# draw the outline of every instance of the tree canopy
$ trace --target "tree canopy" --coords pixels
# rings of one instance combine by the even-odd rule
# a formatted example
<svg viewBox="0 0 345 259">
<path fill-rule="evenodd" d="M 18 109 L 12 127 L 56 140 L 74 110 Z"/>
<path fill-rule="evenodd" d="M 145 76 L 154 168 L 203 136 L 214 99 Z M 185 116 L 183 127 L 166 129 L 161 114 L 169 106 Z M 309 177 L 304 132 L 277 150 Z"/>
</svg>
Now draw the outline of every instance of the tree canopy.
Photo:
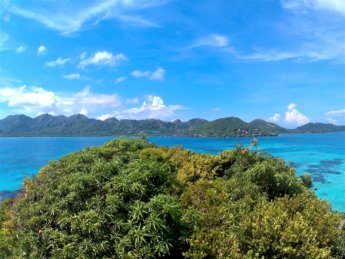
<svg viewBox="0 0 345 259">
<path fill-rule="evenodd" d="M 241 146 L 225 151 L 218 155 L 210 155 L 194 153 L 179 147 L 172 148 L 158 147 L 143 140 L 119 139 L 100 147 L 89 148 L 66 156 L 45 166 L 33 179 L 26 179 L 21 192 L 13 199 L 6 200 L 0 204 L 0 258 L 207 258 L 342 258 L 345 254 L 345 232 L 342 225 L 344 215 L 332 211 L 328 203 L 319 200 L 309 188 L 312 184 L 309 177 L 296 178 L 293 169 L 282 160 Z"/>
</svg>

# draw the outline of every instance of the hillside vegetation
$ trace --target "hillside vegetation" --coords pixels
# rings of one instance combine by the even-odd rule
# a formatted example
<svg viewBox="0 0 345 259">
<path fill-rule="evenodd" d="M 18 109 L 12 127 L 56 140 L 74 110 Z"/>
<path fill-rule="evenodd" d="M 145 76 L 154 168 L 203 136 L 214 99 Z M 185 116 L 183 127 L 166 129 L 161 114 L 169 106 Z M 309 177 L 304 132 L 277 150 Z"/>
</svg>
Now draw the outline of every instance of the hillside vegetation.
<svg viewBox="0 0 345 259">
<path fill-rule="evenodd" d="M 234 117 L 221 118 L 213 121 L 209 121 L 202 119 L 194 119 L 184 122 L 177 120 L 170 122 L 163 121 L 155 119 L 139 120 L 119 120 L 112 118 L 102 121 L 94 119 L 90 119 L 83 115 L 78 114 L 69 117 L 61 116 L 53 116 L 46 113 L 35 118 L 31 118 L 24 115 L 12 115 L 0 120 L 0 136 L 114 136 L 137 136 L 144 134 L 155 136 L 176 136 L 199 137 L 243 137 L 272 136 L 283 133 L 291 133 L 295 132 L 299 133 L 312 132 L 328 132 L 345 131 L 345 126 L 339 126 L 319 123 L 315 124 L 308 124 L 293 130 L 283 128 L 273 123 L 257 119 L 248 123 L 238 118 Z"/>
<path fill-rule="evenodd" d="M 15 198 L 0 204 L 0 258 L 210 258 L 342 258 L 345 254 L 345 234 L 340 225 L 343 219 L 341 214 L 332 212 L 328 203 L 320 200 L 308 189 L 312 184 L 309 176 L 296 177 L 292 168 L 279 159 L 239 146 L 233 150 L 225 151 L 218 155 L 210 155 L 194 153 L 179 147 L 173 148 L 158 147 L 141 140 L 118 139 L 100 147 L 91 148 L 64 157 L 45 166 L 32 180 L 26 179 L 21 193 Z"/>
</svg>

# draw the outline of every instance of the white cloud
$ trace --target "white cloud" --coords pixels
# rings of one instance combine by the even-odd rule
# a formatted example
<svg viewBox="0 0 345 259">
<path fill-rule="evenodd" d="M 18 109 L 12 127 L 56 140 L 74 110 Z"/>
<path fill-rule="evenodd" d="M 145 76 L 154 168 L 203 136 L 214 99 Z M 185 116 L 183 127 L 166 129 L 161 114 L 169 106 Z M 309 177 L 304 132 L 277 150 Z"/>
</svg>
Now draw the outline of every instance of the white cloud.
<svg viewBox="0 0 345 259">
<path fill-rule="evenodd" d="M 331 118 L 326 118 L 326 119 L 329 123 L 334 124 L 335 124 L 336 126 L 337 122 L 335 119 Z"/>
<path fill-rule="evenodd" d="M 165 72 L 166 73 L 164 69 L 162 68 L 157 68 L 156 70 L 152 72 L 151 76 L 148 78 L 151 80 L 163 80 L 165 76 Z"/>
<path fill-rule="evenodd" d="M 110 118 L 113 118 L 115 116 L 112 114 L 104 114 L 99 116 L 95 119 L 99 120 L 104 121 Z"/>
<path fill-rule="evenodd" d="M 141 17 L 130 15 L 132 16 L 126 15 L 118 15 L 116 18 L 120 21 L 125 22 L 123 23 L 129 24 L 134 26 L 145 27 L 156 27 L 156 28 L 160 27 L 160 25 L 154 22 L 148 20 Z"/>
<path fill-rule="evenodd" d="M 43 45 L 42 45 L 38 47 L 37 51 L 37 55 L 40 56 L 45 55 L 47 51 L 47 47 L 46 47 Z"/>
<path fill-rule="evenodd" d="M 118 66 L 122 61 L 126 61 L 127 57 L 123 54 L 122 53 L 116 54 L 106 51 L 99 51 L 95 53 L 94 54 L 87 57 L 86 53 L 81 54 L 81 60 L 78 67 L 80 68 L 84 68 L 90 65 L 99 66 Z"/>
<path fill-rule="evenodd" d="M 275 113 L 274 115 L 269 118 L 268 117 L 268 121 L 274 122 L 278 122 L 280 119 L 280 114 L 279 113 Z"/>
<path fill-rule="evenodd" d="M 213 112 L 218 112 L 222 111 L 222 109 L 218 107 L 216 107 L 210 110 Z"/>
<path fill-rule="evenodd" d="M 90 91 L 90 88 L 86 88 L 79 92 L 75 93 L 59 93 L 47 90 L 46 89 L 34 86 L 30 87 L 24 86 L 18 87 L 6 87 L 0 88 L 0 103 L 4 103 L 13 111 L 27 113 L 33 115 L 41 113 L 45 113 L 70 115 L 78 113 L 88 114 L 91 112 L 101 112 L 108 109 L 115 109 L 121 105 L 120 97 L 116 94 L 104 94 L 94 93 Z"/>
<path fill-rule="evenodd" d="M 182 105 L 165 105 L 163 99 L 158 96 L 153 96 L 149 95 L 140 107 L 120 110 L 117 110 L 110 114 L 105 114 L 98 117 L 98 119 L 103 120 L 107 119 L 111 117 L 115 117 L 119 119 L 163 119 L 161 120 L 172 119 L 175 115 L 175 111 L 185 109 Z"/>
<path fill-rule="evenodd" d="M 326 120 L 333 124 L 337 124 L 338 122 L 337 120 L 339 119 L 343 121 L 344 121 L 345 117 L 345 109 L 341 109 L 343 110 L 336 110 L 327 112 L 326 115 L 327 116 Z"/>
<path fill-rule="evenodd" d="M 208 46 L 213 47 L 224 47 L 228 46 L 228 39 L 226 36 L 217 34 L 212 34 L 204 38 L 199 39 L 193 44 L 188 47 L 191 48 L 195 48 Z"/>
<path fill-rule="evenodd" d="M 285 121 L 288 123 L 300 125 L 302 125 L 306 124 L 310 122 L 310 119 L 306 116 L 300 112 L 296 109 L 297 105 L 293 103 L 292 103 L 288 105 L 287 109 L 288 109 L 285 113 Z"/>
<path fill-rule="evenodd" d="M 68 74 L 64 76 L 64 78 L 70 80 L 79 79 L 80 78 L 80 74 L 78 73 L 71 73 L 73 74 Z"/>
<path fill-rule="evenodd" d="M 345 15 L 345 1 L 343 0 L 283 0 L 282 3 L 283 7 L 289 9 L 295 9 L 304 11 L 310 9 L 321 11 L 328 11 L 336 13 L 343 15 Z"/>
<path fill-rule="evenodd" d="M 136 70 L 134 71 L 130 74 L 134 77 L 139 78 L 143 78 L 145 77 L 149 78 L 152 73 L 151 71 L 144 71 Z"/>
<path fill-rule="evenodd" d="M 24 46 L 19 46 L 16 50 L 16 51 L 18 54 L 22 53 L 26 51 L 26 47 Z"/>
<path fill-rule="evenodd" d="M 330 111 L 325 114 L 328 116 L 332 116 L 330 117 L 335 116 L 345 116 L 345 109 L 341 110 Z"/>
<path fill-rule="evenodd" d="M 160 67 L 153 71 L 144 71 L 136 70 L 131 73 L 132 76 L 138 78 L 147 78 L 150 80 L 163 80 L 165 76 L 166 72 L 164 68 L 163 68 Z"/>
<path fill-rule="evenodd" d="M 79 31 L 88 27 L 94 26 L 103 20 L 110 19 L 116 19 L 127 24 L 130 24 L 142 26 L 153 26 L 156 24 L 152 22 L 136 15 L 132 15 L 131 12 L 142 9 L 164 4 L 168 1 L 150 0 L 104 0 L 100 1 L 96 0 L 92 0 L 84 1 L 82 5 L 75 1 L 63 0 L 39 0 L 27 3 L 25 0 L 25 4 L 20 2 L 12 3 L 7 10 L 13 13 L 39 22 L 51 29 L 59 31 L 64 34 L 68 34 Z"/>
<path fill-rule="evenodd" d="M 118 84 L 126 80 L 128 78 L 124 77 L 120 77 L 116 78 L 114 82 L 117 84 Z"/>
<path fill-rule="evenodd" d="M 247 61 L 270 62 L 286 60 L 290 60 L 296 62 L 313 62 L 327 60 L 344 63 L 345 57 L 345 44 L 344 17 L 341 15 L 334 15 L 335 12 L 345 15 L 345 0 L 281 0 L 282 8 L 286 11 L 288 19 L 282 20 L 279 26 L 281 30 L 271 32 L 276 34 L 283 39 L 287 37 L 289 44 L 285 44 L 284 40 L 277 46 L 270 48 L 263 46 L 257 46 L 252 52 L 244 53 L 231 50 L 230 54 L 234 55 L 236 59 Z M 325 10 L 334 11 L 334 14 L 320 12 Z"/>
<path fill-rule="evenodd" d="M 136 104 L 140 101 L 139 100 L 138 98 L 127 98 L 125 102 L 127 103 L 125 104 Z"/>
<path fill-rule="evenodd" d="M 89 113 L 86 108 L 82 108 L 79 112 L 79 114 L 81 114 L 87 116 Z"/>
<path fill-rule="evenodd" d="M 57 59 L 53 61 L 45 62 L 45 66 L 48 67 L 55 67 L 59 66 L 60 67 L 67 63 L 71 61 L 71 58 L 62 58 L 61 57 L 57 58 Z"/>
<path fill-rule="evenodd" d="M 116 117 L 122 119 L 120 118 L 135 119 L 165 119 L 172 118 L 174 115 L 174 111 L 183 109 L 185 108 L 179 105 L 165 105 L 163 100 L 161 97 L 157 96 L 148 96 L 147 99 L 149 100 L 142 102 L 144 103 L 140 106 L 142 107 L 128 109 L 115 113 Z"/>
<path fill-rule="evenodd" d="M 8 34 L 5 33 L 0 31 L 0 51 L 4 50 L 6 49 L 5 45 L 6 43 L 9 39 L 9 38 Z"/>
</svg>

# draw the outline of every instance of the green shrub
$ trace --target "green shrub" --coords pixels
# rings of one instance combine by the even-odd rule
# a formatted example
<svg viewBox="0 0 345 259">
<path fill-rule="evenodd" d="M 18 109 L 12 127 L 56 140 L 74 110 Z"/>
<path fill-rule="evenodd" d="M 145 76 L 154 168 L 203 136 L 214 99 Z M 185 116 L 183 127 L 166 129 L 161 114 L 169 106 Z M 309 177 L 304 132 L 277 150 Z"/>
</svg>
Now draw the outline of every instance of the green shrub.
<svg viewBox="0 0 345 259">
<path fill-rule="evenodd" d="M 108 143 L 102 147 L 91 148 L 64 157 L 45 166 L 32 180 L 25 179 L 22 191 L 16 198 L 0 203 L 0 258 L 159 258 L 163 257 L 178 258 L 184 257 L 199 258 L 342 258 L 344 254 L 344 231 L 338 227 L 343 219 L 339 213 L 331 212 L 329 204 L 320 201 L 308 188 L 307 178 L 296 179 L 293 169 L 282 161 L 260 152 L 252 152 L 240 146 L 233 150 L 225 151 L 218 155 L 197 154 L 181 148 L 160 148 L 141 140 L 120 139 Z"/>
</svg>

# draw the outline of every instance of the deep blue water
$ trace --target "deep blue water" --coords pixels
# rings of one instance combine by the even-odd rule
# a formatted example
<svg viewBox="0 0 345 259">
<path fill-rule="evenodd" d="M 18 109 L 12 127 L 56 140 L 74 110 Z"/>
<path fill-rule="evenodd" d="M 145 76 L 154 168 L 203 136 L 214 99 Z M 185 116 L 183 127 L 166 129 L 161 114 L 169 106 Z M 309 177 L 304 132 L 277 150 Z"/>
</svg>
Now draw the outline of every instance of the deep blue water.
<svg viewBox="0 0 345 259">
<path fill-rule="evenodd" d="M 345 212 L 345 132 L 339 133 L 309 134 L 295 134 L 283 135 L 276 137 L 259 138 L 259 146 L 263 151 L 267 151 L 271 153 L 275 156 L 283 158 L 288 162 L 292 162 L 296 170 L 296 174 L 300 175 L 306 172 L 310 173 L 313 177 L 317 195 L 322 199 L 326 199 L 331 203 L 334 210 Z M 20 189 L 24 177 L 36 174 L 38 170 L 51 160 L 57 159 L 66 154 L 91 146 L 101 145 L 114 138 L 112 137 L 87 137 L 83 138 L 0 138 L 0 197 L 6 197 L 14 191 Z M 251 138 L 188 138 L 166 137 L 151 137 L 150 141 L 159 145 L 170 146 L 182 145 L 184 147 L 197 152 L 217 154 L 223 150 L 232 148 L 237 144 L 249 145 Z"/>
</svg>

